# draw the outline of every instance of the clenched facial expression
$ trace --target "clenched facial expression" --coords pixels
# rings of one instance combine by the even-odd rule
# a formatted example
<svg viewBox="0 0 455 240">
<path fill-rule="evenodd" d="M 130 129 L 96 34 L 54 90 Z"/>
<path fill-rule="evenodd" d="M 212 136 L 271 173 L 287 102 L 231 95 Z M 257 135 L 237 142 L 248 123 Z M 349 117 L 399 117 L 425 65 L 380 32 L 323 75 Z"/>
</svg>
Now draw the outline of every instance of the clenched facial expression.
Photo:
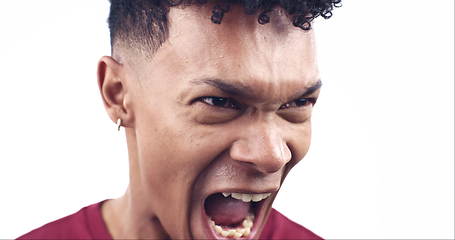
<svg viewBox="0 0 455 240">
<path fill-rule="evenodd" d="M 210 23 L 211 7 L 190 6 L 182 8 L 171 8 L 169 15 L 169 37 L 151 58 L 140 57 L 124 62 L 129 81 L 127 88 L 129 106 L 134 115 L 134 128 L 126 130 L 129 144 L 134 143 L 134 153 L 131 157 L 131 190 L 135 195 L 135 202 L 143 211 L 143 218 L 154 218 L 171 238 L 178 239 L 196 238 L 201 239 L 230 237 L 247 239 L 259 237 L 272 203 L 288 171 L 306 155 L 310 143 L 311 113 L 319 93 L 320 82 L 316 63 L 313 31 L 304 31 L 291 25 L 287 17 L 277 8 L 271 15 L 271 23 L 263 25 L 257 24 L 257 16 L 246 16 L 240 7 L 232 7 L 220 24 Z"/>
</svg>

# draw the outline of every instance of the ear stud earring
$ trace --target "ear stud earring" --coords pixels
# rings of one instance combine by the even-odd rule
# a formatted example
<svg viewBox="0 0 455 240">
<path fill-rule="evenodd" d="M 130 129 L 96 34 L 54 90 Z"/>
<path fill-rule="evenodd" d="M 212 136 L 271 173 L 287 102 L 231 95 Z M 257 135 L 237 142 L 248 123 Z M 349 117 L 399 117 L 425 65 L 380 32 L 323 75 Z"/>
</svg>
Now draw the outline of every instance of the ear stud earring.
<svg viewBox="0 0 455 240">
<path fill-rule="evenodd" d="M 119 118 L 117 121 L 117 130 L 120 131 L 121 125 L 122 124 L 122 120 Z"/>
</svg>

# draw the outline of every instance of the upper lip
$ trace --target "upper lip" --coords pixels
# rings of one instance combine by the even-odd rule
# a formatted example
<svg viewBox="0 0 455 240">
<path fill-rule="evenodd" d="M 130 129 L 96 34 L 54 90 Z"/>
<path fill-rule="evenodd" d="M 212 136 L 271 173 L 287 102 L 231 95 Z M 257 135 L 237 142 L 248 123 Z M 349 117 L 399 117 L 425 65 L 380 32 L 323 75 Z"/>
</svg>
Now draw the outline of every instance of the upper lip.
<svg viewBox="0 0 455 240">
<path fill-rule="evenodd" d="M 221 193 L 225 192 L 226 193 L 236 193 L 255 194 L 268 193 L 272 193 L 272 194 L 278 191 L 279 188 L 274 188 L 258 189 L 254 189 L 236 188 L 226 188 L 224 189 L 219 189 L 208 194 L 207 194 L 206 198 L 207 197 L 213 194 Z"/>
</svg>

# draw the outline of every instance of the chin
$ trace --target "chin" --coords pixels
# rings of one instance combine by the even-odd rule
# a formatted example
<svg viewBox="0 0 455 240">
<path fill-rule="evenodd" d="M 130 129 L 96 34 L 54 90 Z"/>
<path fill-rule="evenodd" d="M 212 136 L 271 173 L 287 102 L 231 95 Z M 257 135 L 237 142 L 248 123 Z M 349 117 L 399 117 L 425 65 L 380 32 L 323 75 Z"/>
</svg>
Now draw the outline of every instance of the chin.
<svg viewBox="0 0 455 240">
<path fill-rule="evenodd" d="M 263 191 L 258 191 L 251 189 L 222 189 L 212 192 L 206 193 L 197 199 L 193 200 L 190 221 L 190 228 L 193 239 L 258 239 L 265 224 L 278 189 L 270 189 Z"/>
</svg>

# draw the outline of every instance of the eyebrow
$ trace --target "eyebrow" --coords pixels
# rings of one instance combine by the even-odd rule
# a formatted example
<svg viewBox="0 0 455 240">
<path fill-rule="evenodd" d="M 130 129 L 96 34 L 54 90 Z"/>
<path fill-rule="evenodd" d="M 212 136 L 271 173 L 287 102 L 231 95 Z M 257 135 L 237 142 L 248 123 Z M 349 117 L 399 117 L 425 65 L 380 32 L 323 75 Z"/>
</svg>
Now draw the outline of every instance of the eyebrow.
<svg viewBox="0 0 455 240">
<path fill-rule="evenodd" d="M 247 86 L 240 83 L 229 83 L 226 81 L 219 79 L 198 79 L 196 80 L 192 80 L 191 83 L 197 85 L 205 84 L 216 88 L 225 93 L 233 96 L 237 96 L 252 99 L 259 98 L 253 95 L 254 91 L 250 86 Z M 303 91 L 295 95 L 293 95 L 294 99 L 305 97 L 315 92 L 322 87 L 322 81 L 319 79 L 309 87 L 304 89 Z"/>
<path fill-rule="evenodd" d="M 304 90 L 300 95 L 297 96 L 301 97 L 305 97 L 312 94 L 317 91 L 317 90 L 321 88 L 322 84 L 322 82 L 320 79 L 318 80 L 309 87 Z"/>
</svg>

